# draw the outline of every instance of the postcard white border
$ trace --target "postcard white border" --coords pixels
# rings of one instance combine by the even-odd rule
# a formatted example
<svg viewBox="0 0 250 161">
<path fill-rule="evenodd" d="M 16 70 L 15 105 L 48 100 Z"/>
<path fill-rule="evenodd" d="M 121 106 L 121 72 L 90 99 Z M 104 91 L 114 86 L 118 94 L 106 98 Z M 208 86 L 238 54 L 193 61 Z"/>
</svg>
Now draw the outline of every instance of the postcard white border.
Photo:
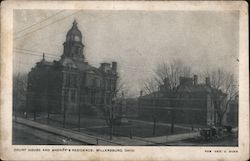
<svg viewBox="0 0 250 161">
<path fill-rule="evenodd" d="M 15 1 L 9 1 L 5 2 L 2 2 L 1 11 L 1 159 L 6 160 L 246 160 L 249 156 L 249 85 L 248 54 L 249 49 L 248 44 L 248 4 L 243 1 L 213 1 L 209 2 L 205 1 L 195 1 L 191 2 L 183 1 L 169 2 L 165 1 L 119 1 L 86 1 L 82 2 L 76 1 L 54 1 L 50 2 L 46 1 L 27 2 Z M 239 89 L 239 147 L 209 147 L 171 146 L 161 147 L 129 146 L 116 147 L 100 146 L 44 146 L 32 145 L 26 146 L 12 145 L 12 63 L 13 53 L 12 49 L 13 41 L 13 9 L 47 9 L 55 10 L 68 9 L 77 10 L 81 9 L 88 10 L 148 10 L 152 11 L 163 10 L 186 10 L 191 11 L 195 10 L 224 11 L 239 10 L 240 14 L 240 21 L 239 58 L 240 62 L 239 71 L 239 78 L 240 82 Z M 82 147 L 94 149 L 98 148 L 105 149 L 111 148 L 134 149 L 136 152 L 97 152 L 99 153 L 87 152 L 76 153 L 70 152 L 14 152 L 13 148 L 24 148 L 63 148 L 63 147 L 78 148 Z M 237 150 L 237 153 L 205 153 L 207 149 L 214 151 L 217 150 Z"/>
</svg>

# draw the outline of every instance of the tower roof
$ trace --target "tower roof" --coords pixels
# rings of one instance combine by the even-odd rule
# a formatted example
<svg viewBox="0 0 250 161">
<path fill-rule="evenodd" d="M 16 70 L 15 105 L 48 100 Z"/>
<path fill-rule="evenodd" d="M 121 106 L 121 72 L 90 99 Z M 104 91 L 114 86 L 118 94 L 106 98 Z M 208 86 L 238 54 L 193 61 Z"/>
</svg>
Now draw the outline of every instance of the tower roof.
<svg viewBox="0 0 250 161">
<path fill-rule="evenodd" d="M 82 38 L 82 35 L 79 29 L 78 29 L 76 20 L 74 20 L 73 24 L 70 30 L 67 32 L 67 36 L 66 36 L 68 41 L 69 39 L 70 41 L 70 37 L 75 36 L 80 36 L 78 37 Z"/>
</svg>

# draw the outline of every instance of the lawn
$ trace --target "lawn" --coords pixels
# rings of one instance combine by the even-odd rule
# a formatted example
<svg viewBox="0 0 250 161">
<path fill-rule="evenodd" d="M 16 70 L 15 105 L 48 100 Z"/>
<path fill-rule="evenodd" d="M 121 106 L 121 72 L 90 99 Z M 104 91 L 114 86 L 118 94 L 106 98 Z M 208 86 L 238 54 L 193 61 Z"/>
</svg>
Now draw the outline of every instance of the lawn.
<svg viewBox="0 0 250 161">
<path fill-rule="evenodd" d="M 115 125 L 114 128 L 114 136 L 121 136 L 128 137 L 133 136 L 145 138 L 148 137 L 155 137 L 160 136 L 171 135 L 171 127 L 167 125 L 157 125 L 156 123 L 155 134 L 153 134 L 153 125 L 148 124 L 139 122 L 134 122 L 129 124 L 123 125 Z M 108 137 L 110 134 L 110 129 L 106 124 L 105 120 L 100 118 L 96 118 L 87 116 L 81 116 L 80 122 L 81 132 L 87 133 L 98 136 L 103 137 Z M 44 124 L 48 124 L 55 127 L 63 127 L 63 115 L 57 114 L 51 114 L 49 119 L 48 120 L 47 115 L 38 115 L 36 119 L 37 122 Z M 77 130 L 79 129 L 78 120 L 78 116 L 74 115 L 67 115 L 66 117 L 65 124 L 65 128 L 73 130 Z M 173 135 L 174 134 L 187 133 L 192 131 L 190 130 L 185 129 L 177 127 L 176 127 L 175 126 Z"/>
<path fill-rule="evenodd" d="M 49 124 L 52 126 L 59 127 L 63 127 L 63 115 L 57 114 L 51 114 L 49 119 L 48 120 L 47 115 L 42 117 L 40 117 L 38 116 L 36 120 L 37 122 L 45 124 Z M 83 128 L 91 127 L 96 126 L 105 126 L 106 124 L 105 120 L 91 117 L 85 116 L 81 116 L 80 123 L 80 127 Z M 78 116 L 74 115 L 66 115 L 65 124 L 65 128 L 73 129 L 77 129 L 79 127 L 78 120 Z"/>
</svg>

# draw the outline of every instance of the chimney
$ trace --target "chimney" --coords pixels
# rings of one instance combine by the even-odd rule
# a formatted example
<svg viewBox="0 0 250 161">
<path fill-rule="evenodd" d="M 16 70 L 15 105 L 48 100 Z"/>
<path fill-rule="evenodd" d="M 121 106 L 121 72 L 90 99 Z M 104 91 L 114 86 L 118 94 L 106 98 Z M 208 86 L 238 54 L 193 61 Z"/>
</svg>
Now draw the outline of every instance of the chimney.
<svg viewBox="0 0 250 161">
<path fill-rule="evenodd" d="M 106 71 L 110 70 L 110 64 L 108 63 L 101 63 L 100 69 L 101 68 L 103 71 L 108 72 Z"/>
<path fill-rule="evenodd" d="M 140 96 L 144 95 L 143 94 L 143 91 L 141 89 L 140 91 Z"/>
<path fill-rule="evenodd" d="M 117 62 L 112 62 L 112 70 L 115 72 L 117 72 Z"/>
<path fill-rule="evenodd" d="M 211 85 L 210 82 L 210 78 L 208 77 L 206 77 L 206 85 L 210 86 Z"/>
<path fill-rule="evenodd" d="M 196 75 L 194 75 L 194 85 L 198 85 L 198 76 Z"/>
<path fill-rule="evenodd" d="M 164 84 L 165 88 L 169 89 L 170 87 L 170 82 L 169 78 L 165 78 L 164 80 Z"/>
</svg>

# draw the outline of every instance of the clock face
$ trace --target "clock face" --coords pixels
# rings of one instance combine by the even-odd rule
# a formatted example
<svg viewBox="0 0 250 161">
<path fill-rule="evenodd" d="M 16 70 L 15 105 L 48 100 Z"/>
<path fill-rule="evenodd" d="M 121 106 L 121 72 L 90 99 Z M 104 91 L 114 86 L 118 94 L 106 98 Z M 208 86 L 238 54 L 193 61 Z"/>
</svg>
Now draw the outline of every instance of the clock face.
<svg viewBox="0 0 250 161">
<path fill-rule="evenodd" d="M 80 37 L 79 36 L 75 36 L 75 41 L 80 41 Z"/>
</svg>

